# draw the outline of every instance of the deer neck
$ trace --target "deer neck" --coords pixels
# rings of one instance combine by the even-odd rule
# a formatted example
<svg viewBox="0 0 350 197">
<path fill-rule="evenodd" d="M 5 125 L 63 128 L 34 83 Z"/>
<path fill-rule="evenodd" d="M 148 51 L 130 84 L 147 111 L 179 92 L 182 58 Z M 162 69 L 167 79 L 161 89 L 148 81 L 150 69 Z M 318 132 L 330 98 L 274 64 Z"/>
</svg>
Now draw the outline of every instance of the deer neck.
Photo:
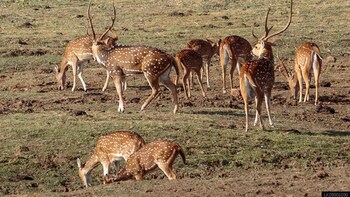
<svg viewBox="0 0 350 197">
<path fill-rule="evenodd" d="M 101 64 L 105 67 L 107 66 L 108 58 L 108 54 L 110 50 L 111 49 L 104 48 L 106 47 L 97 46 L 93 45 L 92 48 L 93 55 L 95 60 L 100 64 Z"/>
</svg>

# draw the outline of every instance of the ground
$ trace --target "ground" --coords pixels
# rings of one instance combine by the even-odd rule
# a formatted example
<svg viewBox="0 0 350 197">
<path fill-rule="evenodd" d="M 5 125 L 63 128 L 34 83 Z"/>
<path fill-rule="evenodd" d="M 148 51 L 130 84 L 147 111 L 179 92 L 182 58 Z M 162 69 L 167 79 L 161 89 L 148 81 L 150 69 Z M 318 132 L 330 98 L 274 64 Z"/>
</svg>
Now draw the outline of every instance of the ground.
<svg viewBox="0 0 350 197">
<path fill-rule="evenodd" d="M 0 156 L 0 195 L 54 196 L 108 196 L 112 195 L 133 196 L 320 196 L 322 191 L 350 191 L 350 177 L 350 71 L 349 34 L 344 27 L 348 27 L 350 23 L 342 20 L 347 10 L 343 7 L 329 2 L 315 1 L 320 8 L 317 19 L 323 18 L 317 28 L 303 21 L 307 16 L 306 7 L 295 2 L 295 19 L 287 32 L 279 38 L 279 45 L 274 48 L 285 61 L 290 59 L 288 67 L 292 68 L 292 61 L 295 48 L 304 40 L 318 42 L 324 60 L 320 82 L 320 105 L 314 106 L 315 87 L 311 89 L 310 102 L 299 103 L 291 98 L 287 83 L 277 68 L 275 72 L 276 80 L 272 94 L 272 112 L 275 128 L 268 127 L 265 106 L 263 110 L 263 119 L 268 129 L 264 132 L 252 125 L 254 117 L 254 104 L 250 103 L 250 130 L 245 133 L 243 102 L 240 95 L 222 94 L 221 70 L 218 57 L 214 57 L 210 68 L 212 88 L 206 88 L 208 99 L 202 97 L 198 84 L 193 87 L 190 100 L 186 100 L 180 82 L 178 86 L 179 98 L 179 111 L 175 116 L 169 92 L 162 86 L 162 94 L 142 112 L 140 107 L 151 91 L 143 75 L 127 77 L 128 88 L 125 92 L 125 113 L 117 113 L 118 103 L 115 89 L 111 82 L 105 92 L 101 92 L 106 72 L 94 62 L 87 63 L 84 68 L 84 78 L 87 83 L 88 92 L 84 92 L 81 83 L 77 80 L 77 89 L 72 93 L 72 73 L 70 67 L 67 72 L 67 88 L 62 91 L 57 90 L 53 65 L 59 64 L 66 41 L 86 32 L 84 16 L 87 3 L 66 1 L 55 5 L 46 5 L 38 1 L 6 1 L 0 4 L 4 12 L 0 14 L 2 38 L 0 52 L 0 147 L 3 152 Z M 247 22 L 240 22 L 240 16 L 232 15 L 233 3 L 195 1 L 190 10 L 185 2 L 180 5 L 151 1 L 136 8 L 125 2 L 118 2 L 117 6 L 123 7 L 118 14 L 120 41 L 125 44 L 142 43 L 158 47 L 172 54 L 184 47 L 189 39 L 210 36 L 214 41 L 231 34 L 232 29 L 241 30 L 244 37 L 250 37 L 250 26 L 257 17 L 247 18 Z M 178 158 L 174 165 L 178 180 L 169 181 L 159 169 L 151 173 L 142 181 L 131 180 L 103 185 L 101 165 L 92 172 L 92 187 L 85 190 L 78 176 L 76 158 L 86 161 L 90 156 L 98 137 L 116 130 L 131 130 L 137 132 L 148 142 L 158 138 L 172 138 L 185 149 L 188 165 L 183 164 Z M 277 0 L 271 10 L 279 8 L 282 12 L 273 12 L 271 23 L 278 23 L 273 18 L 279 16 L 279 23 L 274 30 L 284 25 L 286 18 L 281 16 L 288 5 Z M 259 1 L 257 5 L 247 2 L 238 3 L 242 15 L 247 15 L 248 10 L 261 10 L 258 5 L 264 3 Z M 96 20 L 105 17 L 101 10 L 109 10 L 111 7 L 98 7 L 99 1 L 93 8 Z M 78 13 L 70 17 L 72 21 L 68 25 L 62 17 L 68 12 L 58 8 L 63 6 Z M 165 13 L 160 18 L 153 6 L 161 6 Z M 73 24 L 80 24 L 78 29 L 62 30 L 64 25 L 74 28 Z M 238 76 L 235 70 L 234 85 L 238 89 Z M 231 30 L 225 30 L 230 21 L 234 22 Z M 131 25 L 127 22 L 133 18 L 138 19 Z M 53 18 L 41 18 L 50 13 Z M 106 24 L 96 24 L 98 29 Z M 193 21 L 201 25 L 193 27 Z M 199 32 L 194 34 L 190 27 Z M 19 10 L 29 14 L 20 14 Z"/>
</svg>

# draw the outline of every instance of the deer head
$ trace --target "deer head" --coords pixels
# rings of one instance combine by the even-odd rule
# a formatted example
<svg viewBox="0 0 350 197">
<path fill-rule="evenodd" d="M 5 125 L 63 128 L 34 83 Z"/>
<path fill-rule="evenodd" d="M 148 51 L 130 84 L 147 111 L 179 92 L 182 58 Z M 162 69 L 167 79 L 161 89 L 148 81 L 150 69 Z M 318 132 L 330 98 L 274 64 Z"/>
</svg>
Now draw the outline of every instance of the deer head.
<svg viewBox="0 0 350 197">
<path fill-rule="evenodd" d="M 272 25 L 270 28 L 269 28 L 267 24 L 268 20 L 268 16 L 270 11 L 270 8 L 269 8 L 265 18 L 265 35 L 263 36 L 259 39 L 257 37 L 254 33 L 254 29 L 253 28 L 252 33 L 253 37 L 257 39 L 258 41 L 254 48 L 253 46 L 252 53 L 252 54 L 258 57 L 259 58 L 273 59 L 272 46 L 274 46 L 274 44 L 268 41 L 270 38 L 280 34 L 287 30 L 287 29 L 290 25 L 292 17 L 292 8 L 293 0 L 291 0 L 290 12 L 289 19 L 286 26 L 281 30 L 275 33 L 269 35 L 270 32 L 273 27 Z"/>
<path fill-rule="evenodd" d="M 114 46 L 110 44 L 113 43 L 118 39 L 118 36 L 112 30 L 116 17 L 116 9 L 113 3 L 113 17 L 111 18 L 112 22 L 112 24 L 107 28 L 103 34 L 101 34 L 99 38 L 96 38 L 96 36 L 93 25 L 92 20 L 91 13 L 90 13 L 92 1 L 90 1 L 87 12 L 89 23 L 92 31 L 93 37 L 92 52 L 95 60 L 96 60 L 100 63 L 104 64 L 105 61 L 106 63 L 107 57 L 108 56 L 102 55 L 104 54 L 100 55 L 100 51 L 105 50 L 111 47 L 112 46 Z M 108 37 L 104 39 L 103 39 L 110 30 L 114 36 L 114 38 L 112 39 Z"/>
<path fill-rule="evenodd" d="M 298 93 L 299 89 L 298 81 L 296 76 L 294 72 L 289 71 L 288 69 L 284 63 L 280 58 L 277 52 L 277 56 L 279 61 L 278 69 L 280 72 L 284 77 L 287 81 L 289 86 L 290 92 L 295 100 Z M 282 70 L 281 72 L 281 67 L 283 68 L 284 72 Z"/>
</svg>

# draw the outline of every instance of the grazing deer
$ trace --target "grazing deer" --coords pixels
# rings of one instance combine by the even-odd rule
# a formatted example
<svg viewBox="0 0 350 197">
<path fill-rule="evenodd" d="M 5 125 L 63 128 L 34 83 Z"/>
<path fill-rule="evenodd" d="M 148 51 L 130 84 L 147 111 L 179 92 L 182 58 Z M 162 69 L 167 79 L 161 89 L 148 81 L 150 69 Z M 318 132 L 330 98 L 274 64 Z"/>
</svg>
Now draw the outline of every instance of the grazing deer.
<svg viewBox="0 0 350 197">
<path fill-rule="evenodd" d="M 274 84 L 275 79 L 274 72 L 274 58 L 272 48 L 273 44 L 267 41 L 272 37 L 280 34 L 287 30 L 291 22 L 292 16 L 292 0 L 291 3 L 289 19 L 287 25 L 281 30 L 273 34 L 269 35 L 269 33 L 272 28 L 268 28 L 267 24 L 269 12 L 270 8 L 268 11 L 265 20 L 265 34 L 258 42 L 252 50 L 253 55 L 257 57 L 258 59 L 247 61 L 242 67 L 240 74 L 240 86 L 241 94 L 243 98 L 244 102 L 244 106 L 246 118 L 246 130 L 247 132 L 249 123 L 248 118 L 249 114 L 248 105 L 248 99 L 254 97 L 256 105 L 256 115 L 254 125 L 255 126 L 259 120 L 259 124 L 261 129 L 265 130 L 265 128 L 260 117 L 261 113 L 261 106 L 265 96 L 265 102 L 270 125 L 273 126 L 273 122 L 271 118 L 270 112 L 271 100 L 271 94 L 272 88 Z M 254 34 L 252 30 L 253 37 L 257 38 Z"/>
<path fill-rule="evenodd" d="M 70 65 L 72 66 L 73 76 L 73 84 L 72 91 L 74 91 L 76 86 L 76 77 L 77 73 L 80 80 L 83 86 L 84 91 L 87 91 L 86 85 L 84 81 L 82 76 L 83 70 L 83 63 L 89 61 L 93 59 L 92 48 L 91 50 L 93 39 L 93 35 L 86 35 L 78 38 L 69 42 L 65 48 L 64 54 L 59 67 L 55 65 L 56 77 L 57 84 L 59 90 L 63 90 L 65 86 L 67 66 Z M 114 37 L 105 36 L 101 39 L 104 39 L 106 43 L 109 47 L 113 46 L 118 39 L 118 36 L 112 31 L 111 31 L 114 35 Z M 102 90 L 103 91 L 105 90 L 108 84 L 109 77 L 109 73 L 107 71 L 107 76 L 106 81 Z"/>
<path fill-rule="evenodd" d="M 112 162 L 115 162 L 117 173 L 118 171 L 119 165 L 118 161 L 123 159 L 126 161 L 128 160 L 129 156 L 141 148 L 145 143 L 142 137 L 136 133 L 127 131 L 117 131 L 105 136 L 100 137 L 96 143 L 96 147 L 92 155 L 86 164 L 82 164 L 78 157 L 77 162 L 79 169 L 79 175 L 85 187 L 91 186 L 91 171 L 97 167 L 98 163 L 102 163 L 103 167 L 104 185 L 108 179 L 109 167 Z"/>
<path fill-rule="evenodd" d="M 169 75 L 173 65 L 178 76 L 178 69 L 173 57 L 158 49 L 150 47 L 138 46 L 115 46 L 109 47 L 103 39 L 104 35 L 113 27 L 116 14 L 115 6 L 113 4 L 114 12 L 111 26 L 98 38 L 96 38 L 90 13 L 91 1 L 88 8 L 88 18 L 93 35 L 94 40 L 92 46 L 93 55 L 96 60 L 105 67 L 113 79 L 119 98 L 119 103 L 118 112 L 124 112 L 124 103 L 122 95 L 123 94 L 122 87 L 122 75 L 129 72 L 136 73 L 143 73 L 152 89 L 152 93 L 145 101 L 141 108 L 142 111 L 152 100 L 158 96 L 160 87 L 159 86 L 159 81 L 163 83 L 172 93 L 172 99 L 175 105 L 173 112 L 176 113 L 178 108 L 177 92 L 175 84 L 171 81 Z"/>
<path fill-rule="evenodd" d="M 244 62 L 251 58 L 251 52 L 252 48 L 249 42 L 245 39 L 239 36 L 233 35 L 234 36 L 229 36 L 224 39 L 220 44 L 220 62 L 222 69 L 222 74 L 223 92 L 225 95 L 226 91 L 226 69 L 228 62 L 231 62 L 231 67 L 229 75 L 231 89 L 233 89 L 233 74 L 236 66 L 239 74 L 242 66 L 242 62 Z"/>
<path fill-rule="evenodd" d="M 203 63 L 202 56 L 192 49 L 184 49 L 179 52 L 176 55 L 175 59 L 178 67 L 182 67 L 184 71 L 183 77 L 182 80 L 184 90 L 186 98 L 189 99 L 190 95 L 190 86 L 189 88 L 190 82 L 190 74 L 193 70 L 196 73 L 199 85 L 201 89 L 203 97 L 206 98 L 206 94 L 203 88 L 201 77 L 201 71 Z"/>
<path fill-rule="evenodd" d="M 205 70 L 207 81 L 207 87 L 210 88 L 209 77 L 209 67 L 211 64 L 211 60 L 212 56 L 216 54 L 219 55 L 219 51 L 221 40 L 221 38 L 217 43 L 208 39 L 204 40 L 200 39 L 195 39 L 188 42 L 187 45 L 188 48 L 192 49 L 201 55 L 205 64 Z"/>
<path fill-rule="evenodd" d="M 319 76 L 320 76 L 322 64 L 322 58 L 320 54 L 320 50 L 317 44 L 309 42 L 304 42 L 297 50 L 295 56 L 295 64 L 294 68 L 296 73 L 297 79 L 299 86 L 299 102 L 302 102 L 302 92 L 303 88 L 302 84 L 304 79 L 304 81 L 306 85 L 306 90 L 304 100 L 304 102 L 309 101 L 309 93 L 311 77 L 311 68 L 313 71 L 313 75 L 314 73 L 316 91 L 315 96 L 315 105 L 317 105 L 318 101 Z M 290 87 L 296 90 L 297 88 Z M 297 96 L 296 92 L 295 94 L 295 98 Z"/>
<path fill-rule="evenodd" d="M 131 179 L 133 176 L 137 180 L 142 180 L 144 175 L 158 167 L 165 173 L 169 180 L 173 180 L 177 178 L 172 168 L 173 163 L 179 154 L 182 158 L 184 164 L 186 164 L 185 154 L 182 148 L 178 144 L 167 139 L 161 139 L 163 140 L 158 140 L 145 145 L 140 149 L 136 152 L 130 156 L 124 167 L 119 171 L 117 177 L 112 180 L 119 181 Z"/>
</svg>

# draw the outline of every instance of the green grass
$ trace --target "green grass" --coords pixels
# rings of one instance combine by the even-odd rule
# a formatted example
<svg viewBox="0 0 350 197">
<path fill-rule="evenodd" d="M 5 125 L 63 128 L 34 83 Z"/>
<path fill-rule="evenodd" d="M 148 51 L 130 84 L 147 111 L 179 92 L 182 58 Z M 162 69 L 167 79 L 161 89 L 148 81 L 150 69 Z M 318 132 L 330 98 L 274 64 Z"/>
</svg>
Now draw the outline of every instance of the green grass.
<svg viewBox="0 0 350 197">
<path fill-rule="evenodd" d="M 141 103 L 127 103 L 127 112 L 119 115 L 114 88 L 110 87 L 107 93 L 102 94 L 107 100 L 102 100 L 80 90 L 72 93 L 69 89 L 59 93 L 55 89 L 54 73 L 42 71 L 49 70 L 59 63 L 65 46 L 68 41 L 86 33 L 86 19 L 77 15 L 85 15 L 88 2 L 79 0 L 50 2 L 42 1 L 9 0 L 0 2 L 0 75 L 6 75 L 6 78 L 0 78 L 0 150 L 0 194 L 32 194 L 37 191 L 47 193 L 80 190 L 82 186 L 77 173 L 76 157 L 86 161 L 89 157 L 98 137 L 116 130 L 130 130 L 138 132 L 149 142 L 155 139 L 166 137 L 173 138 L 184 147 L 189 165 L 183 165 L 178 159 L 175 164 L 179 177 L 191 175 L 197 178 L 213 179 L 235 169 L 249 169 L 272 170 L 290 168 L 301 169 L 307 166 L 326 166 L 349 165 L 350 159 L 350 138 L 345 126 L 336 127 L 337 123 L 328 125 L 326 121 L 315 124 L 276 112 L 277 127 L 266 132 L 253 129 L 248 133 L 244 132 L 244 114 L 242 109 L 231 109 L 226 102 L 222 107 L 183 107 L 176 116 L 171 113 L 173 107 L 169 100 L 162 99 L 153 102 L 144 112 L 140 112 Z M 160 0 L 138 1 L 126 1 L 114 1 L 117 8 L 116 30 L 119 35 L 119 42 L 125 44 L 154 46 L 173 54 L 183 48 L 189 39 L 200 38 L 222 39 L 226 36 L 235 34 L 245 37 L 252 43 L 251 29 L 254 22 L 261 25 L 254 30 L 260 36 L 263 32 L 263 21 L 267 9 L 266 4 L 271 6 L 270 23 L 276 31 L 286 24 L 289 1 L 215 1 L 196 0 L 186 1 L 166 1 Z M 343 54 L 349 45 L 349 21 L 347 17 L 349 2 L 311 1 L 295 2 L 293 21 L 291 27 L 280 37 L 281 45 L 276 47 L 282 56 L 291 59 L 297 46 L 303 41 L 316 41 L 320 46 L 324 58 L 331 55 L 344 60 Z M 95 1 L 92 9 L 96 31 L 100 32 L 110 23 L 109 19 L 112 12 L 111 1 Z M 10 50 L 35 51 L 40 49 L 47 51 L 46 55 L 4 56 Z M 97 76 L 92 73 L 99 69 L 98 64 L 90 64 L 85 71 L 90 77 L 88 81 L 104 80 L 104 76 Z M 100 185 L 102 170 L 99 166 L 93 173 L 93 185 Z M 89 116 L 75 116 L 69 113 L 73 110 L 85 110 Z M 129 82 L 134 86 L 145 83 L 144 79 Z M 25 22 L 30 22 L 35 26 L 28 28 L 19 27 Z M 335 79 L 332 72 L 322 75 L 327 79 Z M 290 107 L 294 114 L 300 114 L 300 108 Z M 27 42 L 28 46 L 19 44 L 19 40 Z M 142 93 L 141 98 L 149 94 L 148 90 Z M 102 83 L 97 88 L 92 92 L 97 92 L 102 87 Z M 210 96 L 220 95 L 219 90 Z M 29 176 L 28 180 L 23 180 L 22 176 Z M 184 16 L 173 14 L 184 12 Z M 294 132 L 289 129 L 296 129 L 301 132 Z M 308 106 L 308 112 L 314 109 Z M 317 4 L 317 11 L 312 11 Z M 159 171 L 155 176 L 162 176 Z M 331 116 L 323 116 L 327 120 Z M 122 27 L 128 30 L 122 32 Z M 170 98 L 167 92 L 165 98 Z M 70 71 L 68 77 L 71 82 Z M 136 88 L 127 91 L 133 92 Z M 28 103 L 22 101 L 33 101 Z"/>
</svg>

